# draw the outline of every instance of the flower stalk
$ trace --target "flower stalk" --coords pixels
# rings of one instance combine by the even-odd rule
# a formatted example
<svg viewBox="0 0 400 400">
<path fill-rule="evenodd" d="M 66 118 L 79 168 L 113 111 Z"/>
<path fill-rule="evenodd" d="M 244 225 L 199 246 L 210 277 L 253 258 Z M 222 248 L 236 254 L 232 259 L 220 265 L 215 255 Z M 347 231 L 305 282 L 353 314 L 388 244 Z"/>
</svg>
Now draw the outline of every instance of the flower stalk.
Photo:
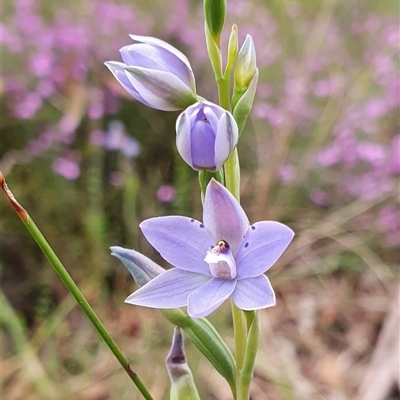
<svg viewBox="0 0 400 400">
<path fill-rule="evenodd" d="M 253 373 L 255 358 L 259 344 L 259 322 L 258 313 L 253 313 L 253 319 L 251 324 L 247 324 L 244 312 L 240 309 L 231 301 L 232 316 L 234 331 L 235 352 L 236 360 L 236 400 L 248 400 L 249 396 L 250 384 Z M 220 75 L 215 73 L 220 106 L 231 112 L 230 83 L 230 76 L 237 57 L 237 28 L 234 24 L 231 33 L 228 48 L 228 58 L 225 73 Z M 240 204 L 240 167 L 237 147 L 235 147 L 224 165 L 224 183 L 226 187 Z M 253 90 L 249 96 L 253 96 L 245 103 L 244 112 L 237 113 L 239 116 L 237 122 L 239 126 L 239 135 L 241 134 L 247 117 L 250 112 L 255 91 L 258 75 L 257 75 L 252 86 Z M 217 58 L 213 47 L 208 46 L 211 63 L 214 67 L 215 62 L 212 61 L 218 58 L 218 61 L 222 59 L 220 51 Z M 237 94 L 233 99 L 235 107 L 238 101 Z M 252 44 L 251 38 L 247 37 L 246 43 Z M 253 67 L 255 68 L 255 55 L 251 58 L 254 63 Z M 254 45 L 251 49 L 254 54 Z M 206 28 L 206 41 L 208 32 Z M 233 118 L 237 119 L 235 113 Z"/>
<path fill-rule="evenodd" d="M 154 400 L 150 394 L 147 389 L 110 335 L 105 327 L 77 286 L 38 228 L 25 209 L 21 206 L 7 186 L 4 176 L 0 170 L 0 186 L 9 202 L 20 218 L 25 226 L 44 254 L 64 284 L 73 296 L 96 330 L 115 356 L 120 364 L 146 400 Z"/>
</svg>

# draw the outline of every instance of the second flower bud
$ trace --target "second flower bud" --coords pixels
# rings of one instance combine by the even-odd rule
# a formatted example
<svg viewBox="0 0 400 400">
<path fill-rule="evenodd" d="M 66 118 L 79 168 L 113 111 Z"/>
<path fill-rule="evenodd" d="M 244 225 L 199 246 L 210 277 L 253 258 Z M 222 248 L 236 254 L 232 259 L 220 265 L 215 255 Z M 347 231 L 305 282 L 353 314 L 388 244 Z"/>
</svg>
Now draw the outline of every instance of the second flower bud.
<svg viewBox="0 0 400 400">
<path fill-rule="evenodd" d="M 178 118 L 176 124 L 176 130 L 177 136 L 176 141 L 178 150 L 184 161 L 197 171 L 202 170 L 208 170 L 214 172 L 221 168 L 238 142 L 238 127 L 231 113 L 216 105 L 207 101 L 200 101 L 187 108 Z"/>
</svg>

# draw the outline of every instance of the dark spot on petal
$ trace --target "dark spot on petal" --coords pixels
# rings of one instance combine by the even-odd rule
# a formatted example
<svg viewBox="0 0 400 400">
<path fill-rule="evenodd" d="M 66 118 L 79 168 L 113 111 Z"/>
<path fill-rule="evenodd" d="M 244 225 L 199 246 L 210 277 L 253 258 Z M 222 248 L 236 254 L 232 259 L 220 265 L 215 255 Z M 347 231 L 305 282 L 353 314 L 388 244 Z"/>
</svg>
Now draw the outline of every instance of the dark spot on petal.
<svg viewBox="0 0 400 400">
<path fill-rule="evenodd" d="M 191 219 L 190 223 L 191 221 L 193 224 L 194 220 L 195 219 Z"/>
<path fill-rule="evenodd" d="M 246 249 L 249 245 L 249 242 L 246 242 L 244 246 Z"/>
<path fill-rule="evenodd" d="M 199 226 L 200 228 L 204 228 L 205 227 L 204 224 L 200 224 Z"/>
<path fill-rule="evenodd" d="M 255 226 L 251 226 L 251 229 L 254 230 L 257 228 Z"/>
</svg>

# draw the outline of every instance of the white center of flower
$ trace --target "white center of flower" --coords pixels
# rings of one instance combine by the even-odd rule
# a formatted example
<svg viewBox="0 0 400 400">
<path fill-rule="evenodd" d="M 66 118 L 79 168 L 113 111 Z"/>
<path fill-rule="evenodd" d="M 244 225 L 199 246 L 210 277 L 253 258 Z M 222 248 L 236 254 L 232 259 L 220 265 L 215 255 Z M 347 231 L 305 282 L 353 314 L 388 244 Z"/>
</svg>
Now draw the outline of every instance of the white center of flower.
<svg viewBox="0 0 400 400">
<path fill-rule="evenodd" d="M 204 261 L 209 264 L 209 266 L 211 273 L 214 277 L 225 279 L 233 279 L 236 277 L 237 273 L 236 263 L 230 248 L 227 242 L 221 239 L 213 248 L 207 251 Z"/>
</svg>

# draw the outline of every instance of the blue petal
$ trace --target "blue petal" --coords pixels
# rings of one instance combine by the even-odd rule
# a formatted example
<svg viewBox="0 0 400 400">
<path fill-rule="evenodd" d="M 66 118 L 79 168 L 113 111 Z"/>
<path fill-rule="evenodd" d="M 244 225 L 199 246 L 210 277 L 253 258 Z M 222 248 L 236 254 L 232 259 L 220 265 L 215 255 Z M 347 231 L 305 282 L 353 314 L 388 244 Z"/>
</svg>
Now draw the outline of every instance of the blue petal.
<svg viewBox="0 0 400 400">
<path fill-rule="evenodd" d="M 189 294 L 211 279 L 205 276 L 173 268 L 159 275 L 144 286 L 129 296 L 125 302 L 130 304 L 162 309 L 169 308 L 179 308 L 187 305 L 187 299 Z"/>
<path fill-rule="evenodd" d="M 128 78 L 125 71 L 126 65 L 119 62 L 115 62 L 111 61 L 104 64 L 107 66 L 114 76 L 127 92 L 137 100 L 146 105 L 149 106 L 151 105 L 145 101 L 139 93 L 132 85 L 132 84 Z"/>
<path fill-rule="evenodd" d="M 190 72 L 190 82 L 191 82 L 190 86 L 195 92 L 195 82 L 194 75 L 192 71 L 192 68 L 187 58 L 184 54 L 168 43 L 159 39 L 153 37 L 145 36 L 133 35 L 129 35 L 133 40 L 147 44 L 161 47 L 169 52 L 175 56 L 182 61 Z"/>
<path fill-rule="evenodd" d="M 272 306 L 276 304 L 275 294 L 270 282 L 265 275 L 259 275 L 261 276 L 241 280 L 237 282 L 236 288 L 232 295 L 232 299 L 237 307 L 243 310 L 255 310 Z"/>
<path fill-rule="evenodd" d="M 144 255 L 134 250 L 124 248 L 117 246 L 110 247 L 112 252 L 111 255 L 117 258 L 124 264 L 131 274 L 135 281 L 139 287 L 143 286 L 152 279 L 166 270 L 160 266 Z"/>
<path fill-rule="evenodd" d="M 191 152 L 192 163 L 195 169 L 200 169 L 216 170 L 214 162 L 215 142 L 216 131 L 213 130 L 209 123 L 205 118 L 204 113 L 200 112 L 198 116 L 192 125 L 190 130 Z"/>
<path fill-rule="evenodd" d="M 143 99 L 154 108 L 166 111 L 175 111 L 183 109 L 197 101 L 196 94 L 176 76 L 170 72 L 158 71 L 141 67 L 127 66 L 125 70 L 132 85 L 140 94 Z"/>
<path fill-rule="evenodd" d="M 193 168 L 191 149 L 190 126 L 190 122 L 188 117 L 186 113 L 187 110 L 180 114 L 176 122 L 176 142 L 177 148 L 184 161 Z"/>
<path fill-rule="evenodd" d="M 213 130 L 216 132 L 217 130 L 219 121 L 222 116 L 226 111 L 222 108 L 221 107 L 207 101 L 202 101 L 200 104 L 205 117 L 206 117 Z"/>
<path fill-rule="evenodd" d="M 170 72 L 178 77 L 185 84 L 190 87 L 191 83 L 190 74 L 191 72 L 183 62 L 173 54 L 166 50 L 160 47 L 140 43 L 122 47 L 120 51 L 121 56 L 125 64 L 129 66 L 141 67 L 168 72 Z"/>
<path fill-rule="evenodd" d="M 216 278 L 213 278 L 189 295 L 188 300 L 188 310 L 187 308 L 188 315 L 194 318 L 198 318 L 205 317 L 216 309 L 231 295 L 235 288 L 236 284 L 236 280 L 234 279 L 229 280 Z"/>
<path fill-rule="evenodd" d="M 230 113 L 226 112 L 221 118 L 219 122 L 217 132 L 215 144 L 215 163 L 217 171 L 221 167 L 227 160 L 234 147 L 236 146 L 238 139 L 238 129 L 237 125 L 235 121 Z"/>
<path fill-rule="evenodd" d="M 274 221 L 262 221 L 254 224 L 249 228 L 240 245 L 235 256 L 237 265 L 238 274 L 237 278 L 240 279 L 259 276 L 269 269 L 279 258 L 290 243 L 294 235 L 293 231 L 285 225 Z"/>
<path fill-rule="evenodd" d="M 152 218 L 144 221 L 139 225 L 143 233 L 152 246 L 159 252 L 164 259 L 176 267 L 187 271 L 191 271 L 210 276 L 211 274 L 207 263 L 204 262 L 204 258 L 208 249 L 216 243 L 215 239 L 204 225 L 200 222 L 186 217 L 178 216 L 169 216 Z"/>
<path fill-rule="evenodd" d="M 218 240 L 226 240 L 235 254 L 238 246 L 249 226 L 249 221 L 243 209 L 231 193 L 223 186 L 213 179 L 208 184 L 206 191 L 204 206 L 203 217 L 204 223 L 216 238 Z"/>
</svg>

